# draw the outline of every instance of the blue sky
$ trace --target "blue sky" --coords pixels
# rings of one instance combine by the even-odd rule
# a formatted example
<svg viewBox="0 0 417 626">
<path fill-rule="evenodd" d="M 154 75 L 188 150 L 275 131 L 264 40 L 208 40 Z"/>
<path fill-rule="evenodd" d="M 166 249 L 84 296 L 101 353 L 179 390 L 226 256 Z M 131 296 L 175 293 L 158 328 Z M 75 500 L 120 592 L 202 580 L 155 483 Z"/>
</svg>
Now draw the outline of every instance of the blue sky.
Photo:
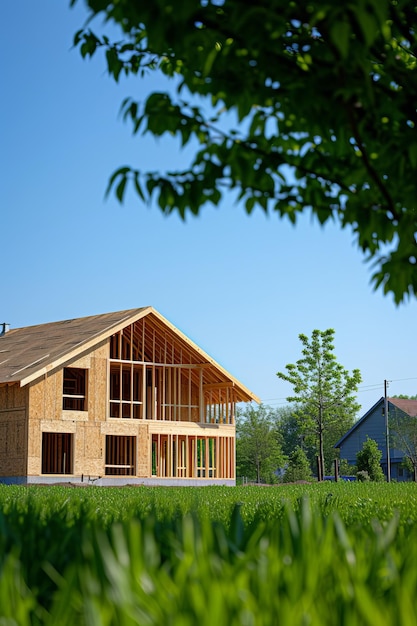
<svg viewBox="0 0 417 626">
<path fill-rule="evenodd" d="M 149 90 L 166 88 L 153 80 L 128 79 L 116 85 L 106 74 L 102 58 L 84 62 L 72 45 L 73 34 L 84 24 L 85 11 L 81 3 L 71 10 L 67 0 L 11 0 L 0 3 L 1 88 L 0 111 L 0 260 L 1 264 L 0 319 L 16 327 L 150 305 L 183 331 L 270 406 L 283 406 L 292 388 L 274 374 L 302 356 L 298 333 L 310 334 L 313 329 L 335 328 L 335 354 L 346 369 L 360 368 L 363 380 L 357 397 L 365 412 L 383 393 L 385 379 L 390 380 L 389 394 L 417 394 L 417 366 L 415 356 L 416 300 L 399 307 L 370 286 L 371 269 L 355 245 L 352 233 L 331 225 L 322 228 L 307 216 L 295 227 L 272 215 L 268 217 L 259 212 L 249 216 L 231 199 L 183 223 L 177 216 L 164 217 L 156 207 L 140 205 L 132 193 L 121 207 L 114 198 L 103 199 L 108 178 L 118 166 L 128 164 L 144 170 L 161 169 L 187 163 L 187 156 L 176 141 L 131 136 L 130 128 L 119 117 L 120 102 L 128 95 L 143 100 Z"/>
</svg>

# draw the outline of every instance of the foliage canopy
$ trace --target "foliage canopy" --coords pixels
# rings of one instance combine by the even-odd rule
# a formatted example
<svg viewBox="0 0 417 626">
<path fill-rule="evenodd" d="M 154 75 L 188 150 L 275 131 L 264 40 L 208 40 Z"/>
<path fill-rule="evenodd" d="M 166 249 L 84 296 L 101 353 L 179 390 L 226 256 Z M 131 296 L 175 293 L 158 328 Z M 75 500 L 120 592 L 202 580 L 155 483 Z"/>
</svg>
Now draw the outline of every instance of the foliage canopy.
<svg viewBox="0 0 417 626">
<path fill-rule="evenodd" d="M 109 74 L 117 81 L 121 75 L 156 73 L 174 79 L 166 92 L 153 91 L 142 104 L 128 97 L 122 104 L 123 117 L 132 124 L 133 133 L 149 132 L 157 137 L 166 133 L 179 137 L 182 145 L 191 144 L 195 152 L 188 169 L 165 172 L 140 172 L 133 166 L 123 166 L 111 176 L 109 187 L 122 202 L 129 181 L 143 201 L 154 197 L 165 214 L 176 210 L 184 217 L 188 210 L 197 215 L 205 203 L 218 204 L 225 193 L 232 190 L 249 214 L 256 207 L 285 216 L 294 223 L 301 212 L 311 211 L 322 224 L 332 219 L 353 229 L 359 247 L 374 261 L 373 284 L 393 294 L 397 303 L 417 293 L 417 175 L 417 59 L 417 13 L 413 0 L 353 0 L 347 4 L 336 1 L 264 0 L 255 4 L 244 0 L 222 0 L 133 2 L 129 0 L 85 0 L 92 17 L 99 16 L 121 28 L 121 38 L 117 42 L 86 25 L 73 38 L 83 57 L 91 57 L 100 49 L 104 50 Z"/>
</svg>

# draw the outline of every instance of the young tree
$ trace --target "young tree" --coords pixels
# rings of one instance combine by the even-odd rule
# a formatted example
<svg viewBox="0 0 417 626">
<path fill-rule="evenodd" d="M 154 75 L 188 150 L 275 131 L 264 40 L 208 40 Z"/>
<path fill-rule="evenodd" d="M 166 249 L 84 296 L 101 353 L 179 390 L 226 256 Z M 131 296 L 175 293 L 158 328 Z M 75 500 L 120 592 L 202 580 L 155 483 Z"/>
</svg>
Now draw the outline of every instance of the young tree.
<svg viewBox="0 0 417 626">
<path fill-rule="evenodd" d="M 275 427 L 273 412 L 270 408 L 263 405 L 258 406 L 248 405 L 242 410 L 238 412 L 236 420 L 236 459 L 237 473 L 257 482 L 276 482 L 276 470 L 282 467 L 285 463 L 285 458 L 282 453 L 279 436 Z"/>
<path fill-rule="evenodd" d="M 362 377 L 358 369 L 353 370 L 352 375 L 338 363 L 334 354 L 334 329 L 329 329 L 325 331 L 314 330 L 310 339 L 304 334 L 298 335 L 303 346 L 302 357 L 294 364 L 287 364 L 286 373 L 278 372 L 276 376 L 292 384 L 294 396 L 287 397 L 287 401 L 296 403 L 298 408 L 297 416 L 304 432 L 308 435 L 314 434 L 316 438 L 319 461 L 318 476 L 319 480 L 323 479 L 325 466 L 325 449 L 331 449 L 342 433 L 346 431 L 353 423 L 355 415 L 360 408 L 354 397 Z"/>
<path fill-rule="evenodd" d="M 411 416 L 394 408 L 390 410 L 390 418 L 389 422 L 390 432 L 390 437 L 392 446 L 403 452 L 409 463 L 413 472 L 413 479 L 417 483 L 417 416 Z"/>
<path fill-rule="evenodd" d="M 297 446 L 290 455 L 288 465 L 283 478 L 284 483 L 285 482 L 307 481 L 312 479 L 312 474 L 309 461 L 303 449 L 299 446 Z"/>
<path fill-rule="evenodd" d="M 356 454 L 357 462 L 357 473 L 363 472 L 368 474 L 370 481 L 383 482 L 385 478 L 380 464 L 382 453 L 379 449 L 376 441 L 367 437 L 367 439 L 364 443 L 361 450 Z"/>
<path fill-rule="evenodd" d="M 98 16 L 111 26 L 110 36 L 102 34 L 102 20 L 97 32 L 91 32 L 92 19 L 74 37 L 83 57 L 91 57 L 99 50 L 104 50 L 109 74 L 117 81 L 123 75 L 158 74 L 161 86 L 140 103 L 129 97 L 122 104 L 123 118 L 132 124 L 133 133 L 148 132 L 157 137 L 167 133 L 191 148 L 191 164 L 183 170 L 163 172 L 141 172 L 133 166 L 122 166 L 110 178 L 109 187 L 122 202 L 128 182 L 144 202 L 155 196 L 162 211 L 198 214 L 204 203 L 218 204 L 223 194 L 232 190 L 249 214 L 256 207 L 285 216 L 294 223 L 301 212 L 311 211 L 322 224 L 331 219 L 354 230 L 359 247 L 375 262 L 374 285 L 394 294 L 396 302 L 417 291 L 417 210 L 417 132 L 417 74 L 416 70 L 417 18 L 414 0 L 352 0 L 348 2 L 265 0 L 258 4 L 240 0 L 197 0 L 137 2 L 130 0 L 85 0 L 91 17 Z M 163 79 L 172 79 L 164 92 Z"/>
</svg>

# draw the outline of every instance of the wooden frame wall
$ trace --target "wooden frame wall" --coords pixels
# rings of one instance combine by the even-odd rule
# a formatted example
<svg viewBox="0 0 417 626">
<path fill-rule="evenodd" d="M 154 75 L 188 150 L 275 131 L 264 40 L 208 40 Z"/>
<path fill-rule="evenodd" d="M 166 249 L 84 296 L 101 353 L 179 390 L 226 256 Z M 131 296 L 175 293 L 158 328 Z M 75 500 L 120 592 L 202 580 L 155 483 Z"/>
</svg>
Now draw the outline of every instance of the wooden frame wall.
<svg viewBox="0 0 417 626">
<path fill-rule="evenodd" d="M 170 330 L 165 328 L 153 320 L 141 319 L 111 337 L 110 342 L 108 416 L 114 418 L 125 418 L 224 424 L 235 424 L 236 393 L 231 382 L 220 381 L 214 367 L 205 362 L 197 363 L 195 355 L 180 342 Z"/>
<path fill-rule="evenodd" d="M 233 436 L 214 437 L 194 435 L 162 434 L 152 434 L 151 453 L 152 475 L 156 477 L 173 478 L 202 478 L 235 479 L 235 440 Z"/>
</svg>

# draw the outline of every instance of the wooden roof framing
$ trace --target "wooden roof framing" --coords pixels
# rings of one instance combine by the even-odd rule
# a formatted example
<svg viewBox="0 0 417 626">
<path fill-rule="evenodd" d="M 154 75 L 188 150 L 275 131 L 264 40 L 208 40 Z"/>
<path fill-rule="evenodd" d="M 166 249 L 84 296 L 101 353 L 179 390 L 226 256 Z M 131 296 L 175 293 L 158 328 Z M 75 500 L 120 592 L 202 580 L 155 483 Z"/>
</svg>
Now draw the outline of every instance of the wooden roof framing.
<svg viewBox="0 0 417 626">
<path fill-rule="evenodd" d="M 133 342 L 139 341 L 139 337 L 135 337 L 136 328 L 135 323 L 141 320 L 146 326 L 144 353 L 144 360 L 160 361 L 161 364 L 171 363 L 193 365 L 205 368 L 204 383 L 213 388 L 228 387 L 233 388 L 236 400 L 260 402 L 259 398 L 223 368 L 196 344 L 152 307 L 133 309 L 9 330 L 0 337 L 0 384 L 9 384 L 18 383 L 23 386 L 58 368 L 75 359 L 113 335 L 129 327 L 133 328 Z M 167 344 L 172 352 L 167 355 Z"/>
</svg>

